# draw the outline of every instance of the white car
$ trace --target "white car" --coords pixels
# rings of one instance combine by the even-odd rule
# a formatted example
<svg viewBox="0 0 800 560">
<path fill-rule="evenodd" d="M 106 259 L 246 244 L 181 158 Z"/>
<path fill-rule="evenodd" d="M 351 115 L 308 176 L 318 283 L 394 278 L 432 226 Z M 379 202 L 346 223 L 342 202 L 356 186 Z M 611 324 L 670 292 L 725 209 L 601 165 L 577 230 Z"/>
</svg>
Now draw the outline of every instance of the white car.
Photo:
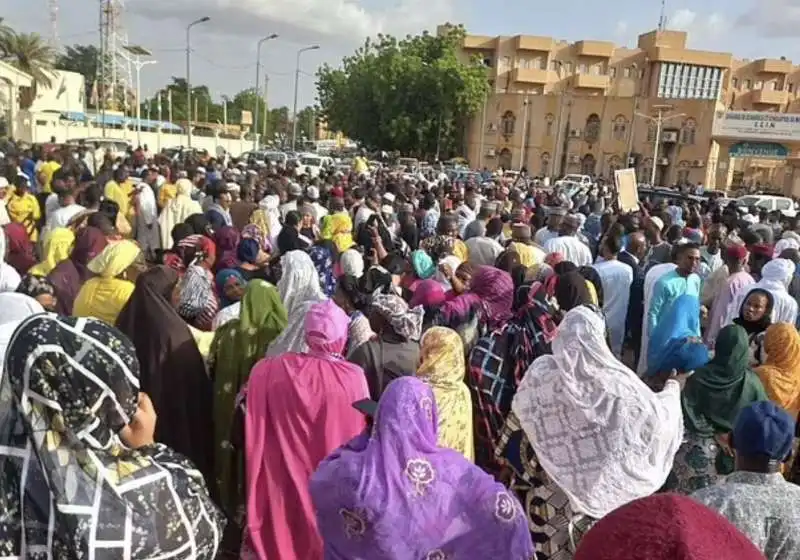
<svg viewBox="0 0 800 560">
<path fill-rule="evenodd" d="M 300 154 L 298 158 L 298 164 L 295 169 L 295 173 L 297 176 L 304 175 L 308 175 L 313 178 L 319 177 L 320 174 L 323 168 L 331 166 L 333 162 L 332 158 L 325 156 L 321 156 L 314 154 Z"/>
<path fill-rule="evenodd" d="M 588 187 L 594 184 L 590 176 L 586 175 L 576 174 L 569 174 L 564 176 L 561 180 L 555 182 L 556 186 L 559 186 L 563 183 L 576 183 L 582 186 Z"/>
<path fill-rule="evenodd" d="M 763 208 L 770 212 L 777 210 L 780 211 L 783 216 L 791 218 L 797 216 L 797 209 L 794 201 L 790 198 L 780 196 L 768 195 L 746 195 L 736 199 L 737 206 L 742 207 L 752 207 Z"/>
</svg>

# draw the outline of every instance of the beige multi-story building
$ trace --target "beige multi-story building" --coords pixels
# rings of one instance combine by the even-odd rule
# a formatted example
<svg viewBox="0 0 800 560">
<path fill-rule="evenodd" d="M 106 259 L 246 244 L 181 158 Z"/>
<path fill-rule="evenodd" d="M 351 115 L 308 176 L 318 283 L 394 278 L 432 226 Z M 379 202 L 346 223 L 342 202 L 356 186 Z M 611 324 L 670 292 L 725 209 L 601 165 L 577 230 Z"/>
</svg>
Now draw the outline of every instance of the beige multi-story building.
<svg viewBox="0 0 800 560">
<path fill-rule="evenodd" d="M 483 59 L 491 89 L 483 108 L 466 130 L 467 157 L 473 166 L 512 169 L 526 167 L 532 175 L 559 176 L 568 173 L 581 173 L 612 178 L 614 170 L 634 166 L 640 181 L 648 183 L 655 167 L 655 184 L 691 183 L 720 188 L 742 184 L 760 184 L 800 193 L 800 113 L 800 102 L 800 67 L 784 59 L 736 60 L 732 54 L 687 49 L 687 32 L 657 29 L 639 36 L 637 48 L 617 47 L 612 42 L 589 40 L 570 42 L 547 37 L 522 35 L 491 37 L 468 34 L 463 41 L 463 56 Z M 663 118 L 661 128 L 656 125 L 659 112 Z"/>
</svg>

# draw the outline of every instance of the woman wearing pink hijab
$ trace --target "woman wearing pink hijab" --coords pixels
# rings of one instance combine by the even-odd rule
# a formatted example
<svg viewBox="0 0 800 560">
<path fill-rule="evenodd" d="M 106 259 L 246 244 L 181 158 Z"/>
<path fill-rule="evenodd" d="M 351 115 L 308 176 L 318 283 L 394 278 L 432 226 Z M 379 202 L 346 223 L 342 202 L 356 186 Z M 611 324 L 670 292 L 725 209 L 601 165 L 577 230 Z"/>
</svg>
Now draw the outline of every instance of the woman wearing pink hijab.
<svg viewBox="0 0 800 560">
<path fill-rule="evenodd" d="M 370 396 L 362 368 L 341 358 L 348 336 L 349 317 L 331 299 L 312 305 L 305 318 L 305 339 L 309 349 L 307 353 L 286 353 L 261 360 L 253 368 L 248 386 L 245 424 L 247 496 L 247 528 L 243 550 L 252 549 L 252 555 L 260 560 L 322 560 L 323 545 L 317 529 L 315 512 L 309 492 L 309 480 L 319 463 L 336 449 L 363 431 L 366 427 L 364 416 L 351 405 Z"/>
</svg>

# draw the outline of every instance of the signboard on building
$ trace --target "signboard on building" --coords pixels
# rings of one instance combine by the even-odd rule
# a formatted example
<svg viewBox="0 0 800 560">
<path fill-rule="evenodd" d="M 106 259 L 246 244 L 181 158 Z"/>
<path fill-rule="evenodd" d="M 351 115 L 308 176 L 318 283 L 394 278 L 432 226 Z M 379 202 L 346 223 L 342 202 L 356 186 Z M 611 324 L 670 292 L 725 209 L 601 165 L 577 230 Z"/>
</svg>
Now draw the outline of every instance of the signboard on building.
<svg viewBox="0 0 800 560">
<path fill-rule="evenodd" d="M 729 149 L 729 157 L 748 157 L 770 159 L 784 159 L 788 157 L 789 151 L 787 147 L 781 144 L 769 142 L 740 142 L 732 145 Z"/>
<path fill-rule="evenodd" d="M 718 111 L 715 116 L 713 127 L 713 136 L 717 137 L 742 139 L 800 141 L 800 114 L 745 111 Z"/>
</svg>

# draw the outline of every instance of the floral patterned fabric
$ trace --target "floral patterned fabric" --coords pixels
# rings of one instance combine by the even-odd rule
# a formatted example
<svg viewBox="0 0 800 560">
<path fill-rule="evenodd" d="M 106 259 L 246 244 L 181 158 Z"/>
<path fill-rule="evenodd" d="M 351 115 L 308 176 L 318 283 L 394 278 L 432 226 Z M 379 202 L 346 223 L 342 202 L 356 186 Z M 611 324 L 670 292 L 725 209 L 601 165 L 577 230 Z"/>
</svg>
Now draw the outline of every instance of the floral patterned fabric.
<svg viewBox="0 0 800 560">
<path fill-rule="evenodd" d="M 117 433 L 130 422 L 137 409 L 139 364 L 132 344 L 119 331 L 98 320 L 41 314 L 23 320 L 11 339 L 5 359 L 5 373 L 0 390 L 0 405 L 4 411 L 0 424 L 0 464 L 3 483 L 0 501 L 4 521 L 0 526 L 0 556 L 34 559 L 129 558 L 214 559 L 224 523 L 222 516 L 208 496 L 201 474 L 184 458 L 159 443 L 136 450 L 126 448 Z"/>
</svg>

